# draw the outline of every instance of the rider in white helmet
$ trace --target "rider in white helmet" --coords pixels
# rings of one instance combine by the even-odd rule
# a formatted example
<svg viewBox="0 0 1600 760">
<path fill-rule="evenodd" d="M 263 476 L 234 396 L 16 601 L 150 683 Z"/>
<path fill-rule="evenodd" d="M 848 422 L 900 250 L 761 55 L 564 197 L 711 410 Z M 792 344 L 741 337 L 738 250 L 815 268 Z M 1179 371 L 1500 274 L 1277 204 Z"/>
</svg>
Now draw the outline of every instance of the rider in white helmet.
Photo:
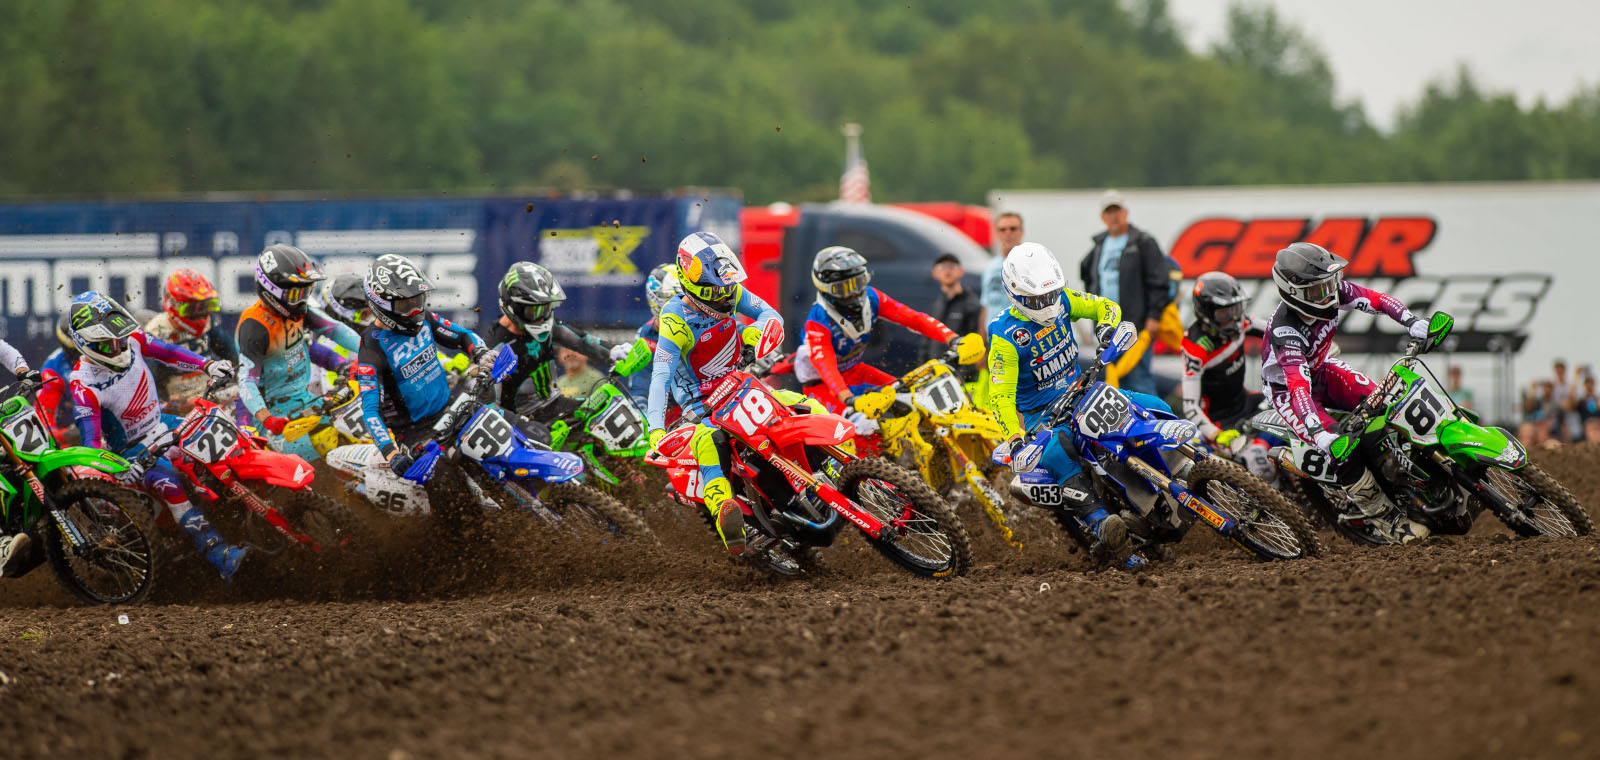
<svg viewBox="0 0 1600 760">
<path fill-rule="evenodd" d="M 1023 446 L 1024 431 L 1032 433 L 1044 423 L 1043 412 L 1064 393 L 1079 375 L 1078 349 L 1071 325 L 1074 319 L 1094 319 L 1100 343 L 1106 342 L 1121 321 L 1121 307 L 1110 299 L 1067 289 L 1065 276 L 1055 256 L 1041 244 L 1025 242 L 1012 249 L 1002 265 L 1002 281 L 1012 307 L 992 320 L 989 327 L 990 404 L 1009 439 L 995 450 L 995 461 L 1009 464 L 1012 455 Z M 1064 487 L 1065 507 L 1117 556 L 1127 556 L 1128 532 L 1119 515 L 1107 513 L 1079 462 L 1070 431 L 1056 429 L 1037 464 Z M 1122 390 L 1132 400 L 1145 408 L 1171 412 L 1167 404 L 1155 396 Z"/>
</svg>

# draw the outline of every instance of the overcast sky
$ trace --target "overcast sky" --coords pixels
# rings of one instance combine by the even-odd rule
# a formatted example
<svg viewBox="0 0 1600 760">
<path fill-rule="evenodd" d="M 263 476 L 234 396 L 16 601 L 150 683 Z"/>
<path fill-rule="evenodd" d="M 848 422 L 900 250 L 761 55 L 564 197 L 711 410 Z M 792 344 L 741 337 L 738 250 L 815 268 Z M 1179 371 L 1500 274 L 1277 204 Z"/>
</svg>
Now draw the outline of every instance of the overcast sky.
<svg viewBox="0 0 1600 760">
<path fill-rule="evenodd" d="M 1579 85 L 1600 83 L 1600 0 L 1521 0 L 1517 2 L 1478 0 L 1252 0 L 1274 4 L 1282 16 L 1307 32 L 1328 55 L 1342 98 L 1358 98 L 1365 106 L 1369 119 L 1382 128 L 1392 126 L 1397 105 L 1415 99 L 1429 80 L 1452 75 L 1458 61 L 1467 62 L 1483 85 L 1495 91 L 1513 90 L 1525 106 L 1543 95 L 1549 104 L 1564 101 Z M 1202 49 L 1221 36 L 1229 0 L 1169 0 L 1169 6 L 1193 46 Z"/>
</svg>

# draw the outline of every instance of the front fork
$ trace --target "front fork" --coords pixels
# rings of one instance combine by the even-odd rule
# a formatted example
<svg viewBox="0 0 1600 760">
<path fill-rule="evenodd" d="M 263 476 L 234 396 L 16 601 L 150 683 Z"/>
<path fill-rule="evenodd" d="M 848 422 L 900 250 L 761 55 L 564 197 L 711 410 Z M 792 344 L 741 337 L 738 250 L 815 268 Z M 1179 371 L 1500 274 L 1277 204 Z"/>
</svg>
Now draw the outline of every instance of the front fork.
<svg viewBox="0 0 1600 760">
<path fill-rule="evenodd" d="M 1018 551 L 1022 551 L 1022 544 L 1015 536 L 1001 507 L 1002 496 L 992 487 L 947 428 L 941 426 L 935 429 L 950 457 L 954 477 L 966 481 L 969 487 L 987 515 L 995 525 L 1003 540 Z"/>
<path fill-rule="evenodd" d="M 1185 486 L 1175 479 L 1169 477 L 1137 456 L 1131 456 L 1124 461 L 1127 465 L 1148 482 L 1169 494 L 1175 500 L 1222 535 L 1229 536 L 1235 531 L 1237 524 L 1232 517 L 1216 512 L 1203 500 L 1193 495 Z"/>
</svg>

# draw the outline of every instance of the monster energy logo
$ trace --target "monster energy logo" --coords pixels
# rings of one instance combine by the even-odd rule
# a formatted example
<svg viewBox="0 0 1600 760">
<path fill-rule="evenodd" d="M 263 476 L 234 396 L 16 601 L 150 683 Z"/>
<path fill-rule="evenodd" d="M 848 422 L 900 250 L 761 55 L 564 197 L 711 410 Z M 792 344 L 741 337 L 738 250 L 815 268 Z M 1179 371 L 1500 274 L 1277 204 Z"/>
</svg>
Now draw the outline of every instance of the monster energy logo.
<svg viewBox="0 0 1600 760">
<path fill-rule="evenodd" d="M 515 285 L 520 279 L 519 271 L 514 268 L 506 273 L 502 284 L 507 287 Z"/>
</svg>

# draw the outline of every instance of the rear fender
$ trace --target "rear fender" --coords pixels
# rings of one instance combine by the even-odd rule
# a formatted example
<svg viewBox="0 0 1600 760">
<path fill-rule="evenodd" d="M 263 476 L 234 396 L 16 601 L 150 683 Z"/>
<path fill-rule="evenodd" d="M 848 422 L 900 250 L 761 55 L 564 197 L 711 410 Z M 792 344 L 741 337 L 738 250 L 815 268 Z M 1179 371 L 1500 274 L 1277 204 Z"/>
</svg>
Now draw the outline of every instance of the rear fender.
<svg viewBox="0 0 1600 760">
<path fill-rule="evenodd" d="M 1528 460 L 1525 448 L 1507 431 L 1501 428 L 1480 426 L 1463 419 L 1448 419 L 1441 422 L 1437 432 L 1439 443 L 1453 459 L 1463 464 L 1488 465 L 1510 470 L 1520 469 Z"/>
<path fill-rule="evenodd" d="M 242 479 L 293 489 L 308 487 L 314 480 L 315 470 L 303 459 L 296 455 L 250 448 L 226 460 L 226 464 Z"/>
<path fill-rule="evenodd" d="M 49 452 L 38 458 L 35 465 L 35 472 L 41 479 L 54 471 L 63 467 L 82 466 L 109 474 L 119 474 L 129 469 L 128 463 L 120 456 L 111 452 L 85 447 L 71 447 Z"/>
<path fill-rule="evenodd" d="M 781 448 L 787 448 L 796 444 L 818 446 L 838 445 L 852 439 L 855 434 L 854 425 L 843 417 L 831 414 L 805 414 L 787 417 L 774 421 L 769 428 L 769 435 L 774 444 Z"/>
</svg>

